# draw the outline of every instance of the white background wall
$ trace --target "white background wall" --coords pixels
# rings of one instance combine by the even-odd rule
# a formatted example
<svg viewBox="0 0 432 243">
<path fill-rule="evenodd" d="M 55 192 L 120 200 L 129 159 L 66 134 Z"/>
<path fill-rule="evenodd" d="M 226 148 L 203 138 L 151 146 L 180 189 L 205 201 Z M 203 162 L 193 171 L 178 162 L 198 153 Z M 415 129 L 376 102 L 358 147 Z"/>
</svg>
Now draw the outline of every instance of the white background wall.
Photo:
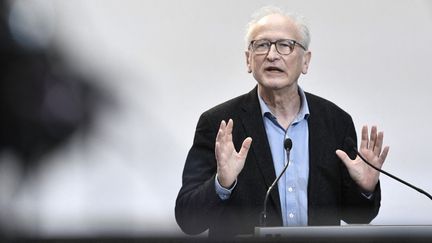
<svg viewBox="0 0 432 243">
<path fill-rule="evenodd" d="M 391 147 L 384 169 L 395 174 L 432 193 L 430 146 L 432 115 L 431 111 L 432 71 L 432 2 L 425 0 L 376 1 L 372 0 L 358 1 L 254 1 L 201 1 L 197 0 L 175 1 L 160 0 L 150 1 L 79 0 L 69 1 L 34 1 L 33 10 L 44 9 L 48 21 L 55 29 L 54 41 L 76 69 L 99 77 L 99 81 L 116 99 L 117 107 L 101 111 L 94 130 L 85 136 L 77 135 L 65 147 L 46 158 L 45 164 L 35 171 L 23 187 L 17 186 L 12 172 L 18 173 L 13 164 L 14 156 L 6 153 L 1 156 L 3 181 L 9 183 L 10 187 L 1 186 L 2 203 L 3 210 L 8 209 L 8 216 L 23 228 L 45 235 L 71 234 L 120 233 L 136 235 L 179 233 L 174 217 L 175 199 L 181 184 L 181 175 L 186 155 L 191 145 L 196 123 L 200 114 L 208 108 L 252 89 L 256 82 L 246 71 L 243 39 L 245 26 L 252 12 L 269 3 L 306 15 L 310 23 L 312 36 L 312 60 L 309 73 L 301 78 L 300 85 L 306 90 L 331 100 L 353 115 L 357 131 L 364 124 L 375 124 L 385 131 L 385 143 Z M 373 224 L 432 224 L 432 202 L 424 196 L 382 175 L 382 207 Z"/>
</svg>

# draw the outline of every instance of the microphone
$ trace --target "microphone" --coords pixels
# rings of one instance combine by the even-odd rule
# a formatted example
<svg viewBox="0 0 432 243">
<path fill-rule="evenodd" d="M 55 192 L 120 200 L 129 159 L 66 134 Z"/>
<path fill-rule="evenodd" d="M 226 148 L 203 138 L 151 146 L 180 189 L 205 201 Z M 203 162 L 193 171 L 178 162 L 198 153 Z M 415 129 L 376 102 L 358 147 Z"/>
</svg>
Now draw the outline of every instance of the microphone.
<svg viewBox="0 0 432 243">
<path fill-rule="evenodd" d="M 265 227 L 267 222 L 267 203 L 270 193 L 281 177 L 285 172 L 289 165 L 290 151 L 292 147 L 292 141 L 290 138 L 286 138 L 284 142 L 284 147 L 286 151 L 287 157 L 287 162 L 282 171 L 279 175 L 271 185 L 268 189 L 265 197 L 264 202 L 263 210 L 261 214 L 260 221 L 260 225 L 261 227 Z"/>
<path fill-rule="evenodd" d="M 346 137 L 345 139 L 345 143 L 354 150 L 359 157 L 367 164 L 371 167 L 380 172 L 409 187 L 423 194 L 432 200 L 432 196 L 430 194 L 423 190 L 399 178 L 381 169 L 380 169 L 373 165 L 364 158 L 359 152 L 356 147 L 354 142 L 350 137 Z"/>
</svg>

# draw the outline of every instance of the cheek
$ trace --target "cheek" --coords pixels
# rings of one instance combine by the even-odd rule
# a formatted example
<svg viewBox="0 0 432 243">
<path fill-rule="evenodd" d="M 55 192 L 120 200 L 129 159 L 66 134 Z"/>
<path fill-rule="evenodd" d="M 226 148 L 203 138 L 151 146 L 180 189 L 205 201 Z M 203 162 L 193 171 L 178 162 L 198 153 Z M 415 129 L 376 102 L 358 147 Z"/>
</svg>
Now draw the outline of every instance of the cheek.
<svg viewBox="0 0 432 243">
<path fill-rule="evenodd" d="M 263 58 L 253 57 L 255 58 L 251 58 L 250 61 L 250 67 L 253 68 L 251 69 L 255 71 L 260 70 L 258 69 L 262 66 L 263 60 L 260 60 Z"/>
<path fill-rule="evenodd" d="M 295 59 L 285 62 L 287 69 L 293 72 L 302 72 L 304 67 L 304 63 L 300 60 L 298 59 Z"/>
</svg>

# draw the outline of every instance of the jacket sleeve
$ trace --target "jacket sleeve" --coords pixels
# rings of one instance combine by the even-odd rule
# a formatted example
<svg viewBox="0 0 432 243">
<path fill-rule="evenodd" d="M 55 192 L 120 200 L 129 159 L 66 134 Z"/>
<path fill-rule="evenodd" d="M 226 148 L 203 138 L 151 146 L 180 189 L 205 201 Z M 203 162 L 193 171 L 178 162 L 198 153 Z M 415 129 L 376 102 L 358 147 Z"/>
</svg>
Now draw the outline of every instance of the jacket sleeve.
<svg viewBox="0 0 432 243">
<path fill-rule="evenodd" d="M 341 160 L 342 184 L 342 198 L 341 219 L 347 223 L 351 223 L 359 224 L 370 223 L 377 215 L 379 211 L 381 198 L 380 184 L 378 183 L 373 193 L 371 198 L 367 198 L 362 192 L 355 182 L 351 178 L 347 169 Z M 357 137 L 352 119 L 349 117 L 344 138 L 348 137 L 352 138 L 357 147 Z M 344 152 L 346 150 L 351 159 L 356 157 L 355 151 L 342 141 Z"/>
<path fill-rule="evenodd" d="M 175 215 L 177 223 L 184 232 L 188 234 L 198 234 L 208 229 L 212 222 L 223 208 L 223 202 L 218 196 L 215 190 L 215 177 L 217 165 L 214 152 L 216 135 L 218 128 L 217 124 L 211 124 L 210 120 L 205 112 L 200 118 L 197 125 L 193 144 L 188 154 L 185 164 L 182 179 L 182 186 L 177 197 L 175 209 Z"/>
</svg>

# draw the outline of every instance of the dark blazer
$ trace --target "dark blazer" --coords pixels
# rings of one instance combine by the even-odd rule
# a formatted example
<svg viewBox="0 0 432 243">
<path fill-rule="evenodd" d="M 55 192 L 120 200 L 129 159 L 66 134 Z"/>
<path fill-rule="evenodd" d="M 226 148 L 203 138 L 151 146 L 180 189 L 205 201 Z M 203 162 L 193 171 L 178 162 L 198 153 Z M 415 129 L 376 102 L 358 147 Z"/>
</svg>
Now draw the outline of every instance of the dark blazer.
<svg viewBox="0 0 432 243">
<path fill-rule="evenodd" d="M 259 225 L 259 216 L 263 208 L 263 202 L 267 189 L 276 178 L 271 153 L 264 126 L 257 95 L 256 86 L 251 92 L 228 101 L 203 113 L 198 121 L 194 141 L 187 157 L 183 173 L 183 183 L 176 201 L 175 214 L 177 222 L 184 232 L 190 234 L 197 234 L 209 229 L 209 236 L 230 237 L 237 234 L 252 234 L 254 227 Z M 357 142 L 355 130 L 351 116 L 331 102 L 306 92 L 310 113 L 308 120 L 310 168 L 308 186 L 308 225 L 340 225 L 340 220 L 350 223 L 368 223 L 377 215 L 380 205 L 380 188 L 378 184 L 371 199 L 365 198 L 350 177 L 344 165 L 334 152 L 338 149 L 349 151 L 344 143 L 346 137 L 350 137 Z M 225 201 L 220 200 L 215 190 L 215 177 L 217 165 L 215 158 L 215 139 L 221 120 L 227 121 L 230 117 L 234 121 L 233 136 L 233 142 L 238 152 L 244 139 L 249 136 L 253 139 L 244 167 L 237 179 L 237 184 L 229 199 Z M 268 226 L 282 226 L 281 208 L 278 189 L 274 188 L 270 196 L 268 204 Z"/>
</svg>

